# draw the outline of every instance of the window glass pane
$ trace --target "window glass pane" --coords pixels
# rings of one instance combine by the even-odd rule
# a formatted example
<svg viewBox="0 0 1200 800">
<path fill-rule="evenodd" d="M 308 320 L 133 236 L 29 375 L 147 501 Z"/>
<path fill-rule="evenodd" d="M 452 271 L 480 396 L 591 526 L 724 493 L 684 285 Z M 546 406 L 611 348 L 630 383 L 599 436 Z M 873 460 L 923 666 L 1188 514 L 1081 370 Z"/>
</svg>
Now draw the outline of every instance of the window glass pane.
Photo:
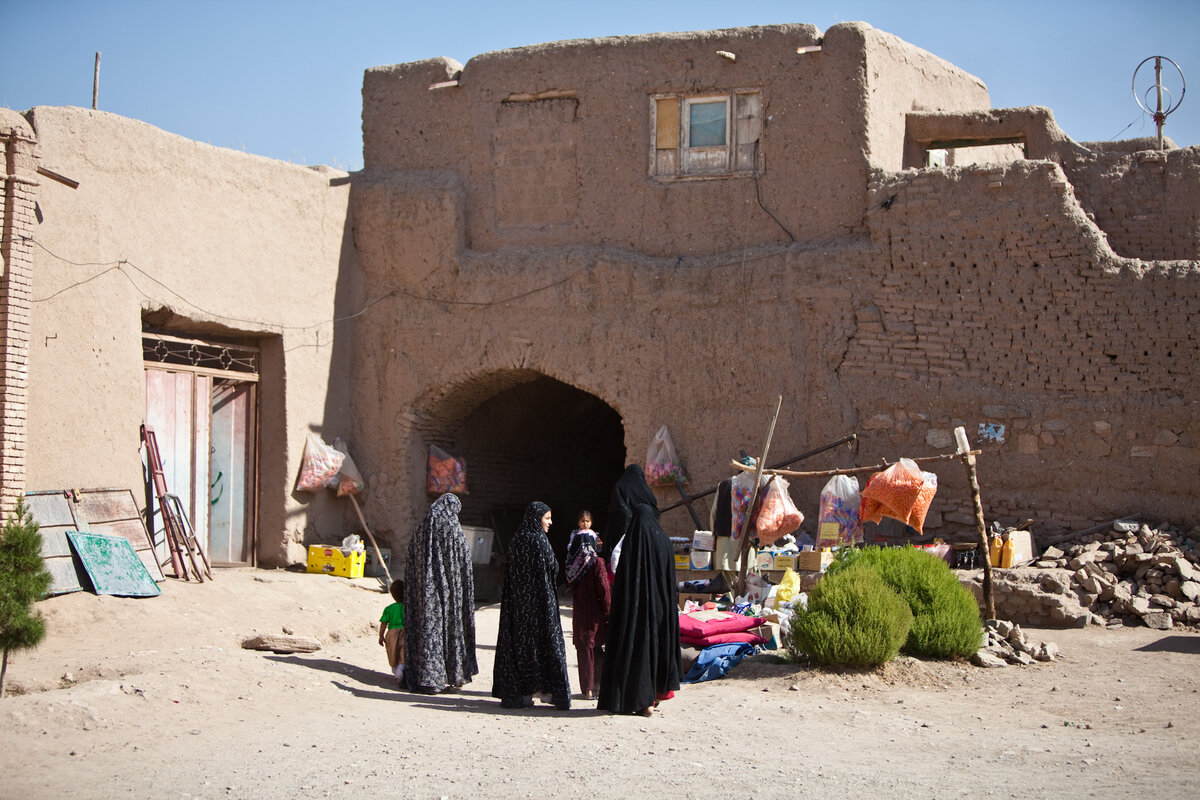
<svg viewBox="0 0 1200 800">
<path fill-rule="evenodd" d="M 716 101 L 689 104 L 689 147 L 722 146 L 726 145 L 726 101 Z"/>
</svg>

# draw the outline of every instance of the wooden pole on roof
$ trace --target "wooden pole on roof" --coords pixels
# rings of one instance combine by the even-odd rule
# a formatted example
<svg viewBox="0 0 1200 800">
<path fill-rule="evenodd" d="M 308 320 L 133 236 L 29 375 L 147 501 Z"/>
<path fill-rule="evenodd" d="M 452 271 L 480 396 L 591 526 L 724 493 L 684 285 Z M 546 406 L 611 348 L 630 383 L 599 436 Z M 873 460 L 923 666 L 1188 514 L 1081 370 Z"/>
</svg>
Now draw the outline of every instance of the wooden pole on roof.
<svg viewBox="0 0 1200 800">
<path fill-rule="evenodd" d="M 98 110 L 98 96 L 99 74 L 101 54 L 98 50 L 95 54 L 94 68 L 92 108 L 94 110 Z"/>
<path fill-rule="evenodd" d="M 774 430 L 782 402 L 782 395 L 779 395 L 771 418 L 762 454 L 758 461 L 750 500 L 743 517 L 740 532 L 739 562 L 738 579 L 735 586 L 735 597 L 745 593 L 746 585 L 746 577 L 749 546 L 749 530 L 752 523 L 753 511 L 757 499 L 760 483 L 773 435 Z"/>
<path fill-rule="evenodd" d="M 975 455 L 971 450 L 963 427 L 957 427 L 954 431 L 959 454 L 966 469 L 973 502 L 978 539 L 983 556 L 983 595 L 986 619 L 996 619 L 988 541 L 975 465 Z"/>
</svg>

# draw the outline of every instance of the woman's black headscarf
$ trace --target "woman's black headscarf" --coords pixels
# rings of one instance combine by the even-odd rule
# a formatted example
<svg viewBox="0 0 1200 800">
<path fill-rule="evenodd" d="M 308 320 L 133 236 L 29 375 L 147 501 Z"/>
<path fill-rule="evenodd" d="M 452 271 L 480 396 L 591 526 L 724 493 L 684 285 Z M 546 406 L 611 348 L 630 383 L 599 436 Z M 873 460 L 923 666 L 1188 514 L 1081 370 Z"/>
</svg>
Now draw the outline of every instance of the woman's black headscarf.
<svg viewBox="0 0 1200 800">
<path fill-rule="evenodd" d="M 613 550 L 627 532 L 633 517 L 634 507 L 643 503 L 657 509 L 657 501 L 653 492 L 646 482 L 643 468 L 636 464 L 630 464 L 614 486 L 610 498 L 603 540 L 604 544 L 601 554 L 610 564 Z"/>
<path fill-rule="evenodd" d="M 643 503 L 635 506 L 622 549 L 613 589 L 598 707 L 617 713 L 632 713 L 650 707 L 659 699 L 679 688 L 682 674 L 678 614 L 678 598 L 672 546 L 658 522 L 659 512 L 655 506 Z"/>
<path fill-rule="evenodd" d="M 504 579 L 494 667 L 493 696 L 500 698 L 504 707 L 521 707 L 525 696 L 548 692 L 557 708 L 566 709 L 570 707 L 570 692 L 565 649 L 557 598 L 558 563 L 542 526 L 542 519 L 550 509 L 546 504 L 536 501 L 527 506 L 524 518 L 509 546 L 509 560 Z"/>
</svg>

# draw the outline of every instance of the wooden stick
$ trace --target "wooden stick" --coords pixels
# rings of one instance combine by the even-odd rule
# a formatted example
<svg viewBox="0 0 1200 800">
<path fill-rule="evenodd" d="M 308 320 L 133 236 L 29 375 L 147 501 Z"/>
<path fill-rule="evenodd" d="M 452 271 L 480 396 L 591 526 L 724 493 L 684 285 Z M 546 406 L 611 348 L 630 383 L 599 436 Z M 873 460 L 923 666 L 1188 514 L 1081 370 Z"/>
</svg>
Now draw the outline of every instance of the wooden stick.
<svg viewBox="0 0 1200 800">
<path fill-rule="evenodd" d="M 976 528 L 983 554 L 983 595 L 986 619 L 995 619 L 995 606 L 987 534 L 976 471 L 976 452 L 970 450 L 964 427 L 956 427 L 954 433 L 958 447 L 957 455 L 961 458 L 966 469 L 974 508 Z"/>
<path fill-rule="evenodd" d="M 893 465 L 885 461 L 878 465 L 818 471 L 802 472 L 770 468 L 763 470 L 764 474 L 778 475 L 790 477 L 825 477 L 843 474 L 878 471 Z M 961 458 L 961 454 L 955 453 L 909 459 L 915 463 L 922 463 Z M 753 468 L 735 459 L 730 461 L 734 467 L 743 471 L 749 471 Z M 974 450 L 967 454 L 972 456 L 981 454 L 982 451 Z"/>
<path fill-rule="evenodd" d="M 851 434 L 836 441 L 808 451 L 798 456 L 768 466 L 765 471 L 769 472 L 827 451 L 844 444 L 857 440 L 857 434 Z M 714 487 L 701 493 L 689 496 L 690 501 L 694 501 L 715 493 L 719 487 Z M 684 505 L 685 501 L 681 500 L 660 509 L 660 514 Z"/>
<path fill-rule="evenodd" d="M 735 586 L 735 596 L 744 595 L 746 586 L 746 577 L 749 544 L 748 530 L 752 523 L 753 511 L 758 494 L 759 486 L 765 465 L 778 415 L 782 404 L 782 394 L 777 399 L 776 407 L 771 419 L 761 458 L 757 462 L 757 467 L 750 500 L 743 518 L 740 534 L 739 567 L 738 579 Z"/>
<path fill-rule="evenodd" d="M 362 526 L 371 542 L 377 558 L 387 577 L 389 589 L 392 579 L 388 565 L 384 559 L 376 541 L 363 516 L 355 495 L 352 492 L 349 496 Z"/>
</svg>

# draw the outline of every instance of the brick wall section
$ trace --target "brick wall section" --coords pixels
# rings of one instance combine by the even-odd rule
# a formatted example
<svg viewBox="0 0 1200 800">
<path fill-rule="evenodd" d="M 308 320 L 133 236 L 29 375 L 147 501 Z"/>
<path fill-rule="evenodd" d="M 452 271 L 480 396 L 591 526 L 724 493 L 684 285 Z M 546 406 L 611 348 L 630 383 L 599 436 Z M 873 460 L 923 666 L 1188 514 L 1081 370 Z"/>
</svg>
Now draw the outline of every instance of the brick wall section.
<svg viewBox="0 0 1200 800">
<path fill-rule="evenodd" d="M 870 217 L 881 260 L 863 265 L 868 272 L 854 310 L 855 326 L 838 373 L 859 397 L 879 396 L 870 386 L 901 379 L 895 402 L 870 401 L 858 408 L 866 429 L 887 433 L 913 453 L 923 446 L 947 447 L 953 426 L 964 423 L 973 434 L 981 421 L 1005 426 L 1005 441 L 990 449 L 981 461 L 981 480 L 990 490 L 988 517 L 1033 517 L 1037 522 L 1068 528 L 1147 506 L 1134 486 L 1156 486 L 1153 513 L 1168 518 L 1195 520 L 1194 498 L 1200 489 L 1200 427 L 1187 409 L 1196 405 L 1195 364 L 1200 362 L 1200 335 L 1192 322 L 1200 313 L 1200 261 L 1147 262 L 1113 256 L 1100 232 L 1078 205 L 1060 167 L 1050 162 L 1026 161 L 1004 166 L 906 172 L 877 177 Z M 939 503 L 944 517 L 957 523 L 969 520 L 969 506 Z"/>
<path fill-rule="evenodd" d="M 0 151 L 3 155 L 4 181 L 0 211 L 0 252 L 3 262 L 3 273 L 0 277 L 0 515 L 6 520 L 25 491 L 26 449 L 27 359 L 30 331 L 32 257 L 36 179 L 36 142 L 31 130 L 20 118 L 9 111 L 0 118 Z"/>
<path fill-rule="evenodd" d="M 1119 255 L 1147 259 L 1196 259 L 1200 253 L 1200 146 L 1162 151 L 1146 150 L 1130 153 L 1100 153 L 1088 159 L 1064 158 L 1062 163 L 1083 207 L 1106 234 L 1113 250 Z"/>
</svg>

